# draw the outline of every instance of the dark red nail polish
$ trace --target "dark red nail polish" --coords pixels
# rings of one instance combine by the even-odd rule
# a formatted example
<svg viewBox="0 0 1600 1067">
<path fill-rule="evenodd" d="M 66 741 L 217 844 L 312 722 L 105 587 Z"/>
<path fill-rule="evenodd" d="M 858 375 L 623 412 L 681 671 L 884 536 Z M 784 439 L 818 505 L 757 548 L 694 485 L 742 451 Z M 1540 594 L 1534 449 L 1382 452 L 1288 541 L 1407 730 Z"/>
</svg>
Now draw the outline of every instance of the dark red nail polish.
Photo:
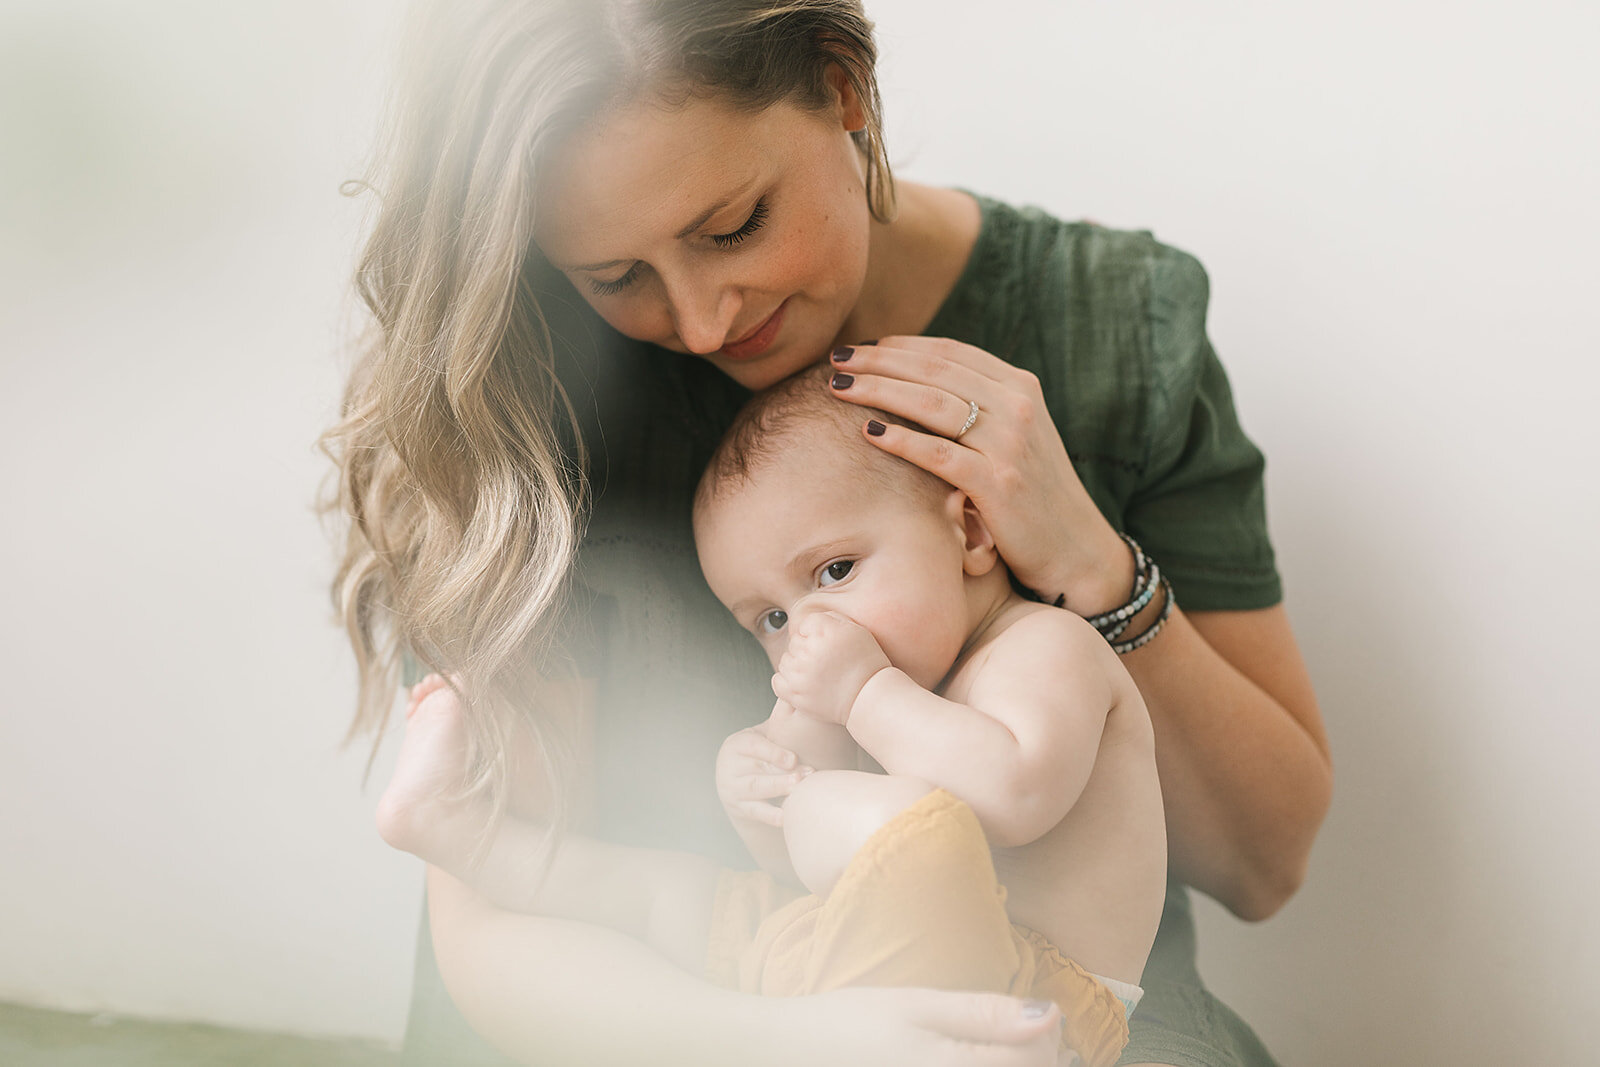
<svg viewBox="0 0 1600 1067">
<path fill-rule="evenodd" d="M 866 430 L 869 436 L 882 436 L 887 428 L 884 423 L 874 419 L 868 421 L 866 425 Z"/>
<path fill-rule="evenodd" d="M 830 384 L 836 390 L 843 390 L 848 388 L 853 384 L 854 376 L 843 372 L 833 373 Z"/>
<path fill-rule="evenodd" d="M 844 362 L 849 360 L 853 354 L 854 350 L 853 346 L 846 346 L 842 345 L 835 348 L 831 353 L 831 357 L 834 362 Z"/>
</svg>

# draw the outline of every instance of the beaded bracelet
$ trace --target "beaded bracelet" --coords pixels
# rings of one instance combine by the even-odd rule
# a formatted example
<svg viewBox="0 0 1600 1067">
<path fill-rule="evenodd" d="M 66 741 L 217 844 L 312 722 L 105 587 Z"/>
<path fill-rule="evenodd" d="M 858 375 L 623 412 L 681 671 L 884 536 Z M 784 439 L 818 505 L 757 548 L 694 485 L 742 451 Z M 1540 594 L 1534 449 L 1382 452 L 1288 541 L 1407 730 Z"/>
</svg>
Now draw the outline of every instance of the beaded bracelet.
<svg viewBox="0 0 1600 1067">
<path fill-rule="evenodd" d="M 1124 655 L 1141 647 L 1150 642 L 1159 633 L 1170 616 L 1175 604 L 1175 598 L 1169 580 L 1163 575 L 1158 580 L 1164 594 L 1164 603 L 1158 618 L 1144 631 L 1127 641 L 1118 643 L 1113 641 L 1111 647 L 1118 655 Z"/>
<path fill-rule="evenodd" d="M 1134 553 L 1135 575 L 1129 601 L 1125 605 L 1086 619 L 1107 641 L 1118 654 L 1125 654 L 1143 646 L 1158 634 L 1171 614 L 1175 601 L 1170 582 L 1153 560 L 1146 556 L 1138 542 L 1124 531 L 1119 535 Z M 1134 618 L 1151 603 L 1158 589 L 1164 593 L 1164 603 L 1159 617 L 1145 630 L 1126 641 L 1119 641 Z M 1064 607 L 1065 597 L 1064 593 L 1053 602 L 1056 607 Z"/>
</svg>

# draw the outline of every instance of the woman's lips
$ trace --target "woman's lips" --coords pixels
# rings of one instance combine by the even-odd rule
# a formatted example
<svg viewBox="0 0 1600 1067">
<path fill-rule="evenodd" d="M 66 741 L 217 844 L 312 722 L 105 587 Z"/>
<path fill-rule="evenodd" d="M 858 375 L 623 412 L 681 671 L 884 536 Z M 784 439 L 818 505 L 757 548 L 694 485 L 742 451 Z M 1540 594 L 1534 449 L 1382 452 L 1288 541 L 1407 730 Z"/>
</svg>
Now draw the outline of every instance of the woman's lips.
<svg viewBox="0 0 1600 1067">
<path fill-rule="evenodd" d="M 726 344 L 719 350 L 722 355 L 733 360 L 746 360 L 758 356 L 771 346 L 781 326 L 787 304 L 787 298 L 767 319 L 748 335 L 736 341 Z"/>
</svg>

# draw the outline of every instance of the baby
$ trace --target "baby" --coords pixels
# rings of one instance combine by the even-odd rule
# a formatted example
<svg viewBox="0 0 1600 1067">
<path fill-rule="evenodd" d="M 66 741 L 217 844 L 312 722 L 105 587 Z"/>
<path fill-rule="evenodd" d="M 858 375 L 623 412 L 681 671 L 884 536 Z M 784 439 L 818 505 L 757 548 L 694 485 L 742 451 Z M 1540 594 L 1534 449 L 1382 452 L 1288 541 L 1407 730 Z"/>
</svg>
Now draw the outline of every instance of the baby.
<svg viewBox="0 0 1600 1067">
<path fill-rule="evenodd" d="M 774 667 L 775 710 L 766 722 L 729 737 L 716 761 L 718 794 L 763 871 L 724 872 L 692 857 L 613 847 L 569 834 L 543 882 L 525 859 L 542 829 L 507 816 L 475 864 L 466 829 L 482 817 L 444 799 L 439 788 L 461 774 L 461 708 L 451 688 L 436 677 L 415 689 L 399 766 L 379 811 L 385 839 L 451 872 L 502 906 L 608 925 L 645 941 L 681 965 L 727 987 L 773 995 L 818 993 L 848 985 L 908 985 L 989 990 L 1054 1001 L 1063 1007 L 1063 1045 L 1096 1067 L 1116 1060 L 1165 899 L 1165 828 L 1149 717 L 1134 684 L 1105 641 L 1081 617 L 1018 597 L 981 516 L 959 490 L 869 444 L 860 433 L 860 410 L 828 396 L 825 365 L 754 397 L 718 448 L 696 495 L 694 519 L 700 562 L 712 590 L 764 647 Z"/>
</svg>

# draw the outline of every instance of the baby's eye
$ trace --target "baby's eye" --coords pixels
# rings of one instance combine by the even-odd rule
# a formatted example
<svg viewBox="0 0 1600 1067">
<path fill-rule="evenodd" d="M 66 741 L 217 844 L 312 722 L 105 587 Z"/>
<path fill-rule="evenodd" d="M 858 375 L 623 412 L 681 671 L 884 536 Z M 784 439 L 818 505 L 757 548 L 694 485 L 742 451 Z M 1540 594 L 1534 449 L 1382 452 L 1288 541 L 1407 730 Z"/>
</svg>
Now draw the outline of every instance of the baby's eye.
<svg viewBox="0 0 1600 1067">
<path fill-rule="evenodd" d="M 852 573 L 854 561 L 850 560 L 839 560 L 827 565 L 818 577 L 818 584 L 825 587 L 842 581 Z"/>
<path fill-rule="evenodd" d="M 781 610 L 773 610 L 760 617 L 757 625 L 760 632 L 764 635 L 774 634 L 782 630 L 787 622 L 787 613 Z"/>
</svg>

